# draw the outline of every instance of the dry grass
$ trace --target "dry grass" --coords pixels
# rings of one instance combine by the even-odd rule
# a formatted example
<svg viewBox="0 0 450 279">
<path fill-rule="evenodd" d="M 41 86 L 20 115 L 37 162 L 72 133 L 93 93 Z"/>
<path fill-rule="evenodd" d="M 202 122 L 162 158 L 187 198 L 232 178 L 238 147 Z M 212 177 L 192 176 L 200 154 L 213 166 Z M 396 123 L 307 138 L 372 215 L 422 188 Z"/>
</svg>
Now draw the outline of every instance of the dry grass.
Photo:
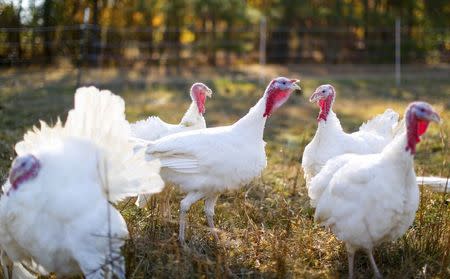
<svg viewBox="0 0 450 279">
<path fill-rule="evenodd" d="M 317 109 L 306 101 L 305 97 L 293 96 L 268 122 L 265 133 L 269 163 L 262 176 L 240 190 L 223 194 L 219 199 L 216 209 L 216 224 L 220 231 L 221 243 L 216 243 L 207 228 L 202 204 L 195 204 L 189 212 L 189 227 L 187 231 L 188 249 L 182 247 L 177 243 L 179 202 L 184 194 L 172 187 L 166 188 L 164 193 L 153 196 L 147 210 L 136 209 L 131 202 L 118 205 L 127 220 L 132 238 L 124 248 L 129 278 L 218 278 L 234 276 L 248 278 L 330 278 L 345 277 L 347 273 L 347 260 L 344 246 L 331 234 L 313 223 L 313 211 L 310 207 L 299 162 L 303 148 L 315 133 Z M 352 71 L 322 74 L 317 70 L 307 74 L 303 81 L 304 92 L 308 97 L 317 85 L 327 82 L 336 85 L 338 96 L 335 109 L 347 130 L 354 130 L 365 120 L 389 106 L 402 113 L 408 102 L 418 98 L 429 101 L 441 111 L 444 123 L 440 128 L 433 125 L 419 146 L 416 162 L 417 174 L 449 176 L 448 157 L 449 114 L 450 81 L 440 75 L 406 75 L 402 89 L 396 91 L 391 76 L 383 73 L 354 78 Z M 388 278 L 450 278 L 450 209 L 447 196 L 422 190 L 420 207 L 414 224 L 404 237 L 392 243 L 387 243 L 375 249 L 375 258 L 384 276 Z M 13 155 L 12 147 L 25 131 L 40 119 L 54 121 L 59 114 L 63 116 L 72 105 L 73 83 L 74 72 L 56 73 L 50 72 L 42 83 L 42 72 L 24 75 L 9 72 L 3 75 L 0 91 L 0 176 L 5 177 Z M 170 122 L 178 122 L 189 102 L 187 90 L 194 78 L 186 74 L 172 79 L 144 78 L 145 83 L 138 80 L 124 81 L 118 76 L 103 74 L 99 84 L 123 96 L 127 103 L 127 114 L 130 120 L 136 120 L 150 114 L 156 114 Z M 228 124 L 240 118 L 261 95 L 264 87 L 253 73 L 254 67 L 238 71 L 200 73 L 196 79 L 206 82 L 215 92 L 212 99 L 208 100 L 206 118 L 209 126 Z M 368 258 L 359 252 L 355 265 L 357 278 L 366 278 L 372 276 Z M 301 70 L 284 68 L 266 68 L 265 80 L 276 71 L 294 77 L 302 76 Z"/>
</svg>

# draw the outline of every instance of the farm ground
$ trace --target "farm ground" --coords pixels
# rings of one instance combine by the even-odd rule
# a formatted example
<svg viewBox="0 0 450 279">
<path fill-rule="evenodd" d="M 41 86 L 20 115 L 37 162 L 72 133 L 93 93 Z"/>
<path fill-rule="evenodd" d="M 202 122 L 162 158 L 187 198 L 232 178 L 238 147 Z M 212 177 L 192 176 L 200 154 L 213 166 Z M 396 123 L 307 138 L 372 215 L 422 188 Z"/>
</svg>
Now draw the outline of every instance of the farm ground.
<svg viewBox="0 0 450 279">
<path fill-rule="evenodd" d="M 208 126 L 231 124 L 245 114 L 261 95 L 267 82 L 273 77 L 282 75 L 301 79 L 304 96 L 294 96 L 270 118 L 266 126 L 265 137 L 269 162 L 262 176 L 240 190 L 221 195 L 216 208 L 216 225 L 220 230 L 220 242 L 216 243 L 207 229 L 202 203 L 197 204 L 190 210 L 187 237 L 189 249 L 184 249 L 177 243 L 179 202 L 183 194 L 172 187 L 153 197 L 146 211 L 134 207 L 131 202 L 118 205 L 127 220 L 131 237 L 124 249 L 127 260 L 127 274 L 129 278 L 217 278 L 235 276 L 245 278 L 333 278 L 347 277 L 347 259 L 344 247 L 333 235 L 315 224 L 306 192 L 299 161 L 303 148 L 315 133 L 317 108 L 306 100 L 316 87 L 323 83 L 331 83 L 337 88 L 337 98 L 334 108 L 346 131 L 354 131 L 364 121 L 390 107 L 402 114 L 408 102 L 418 99 L 432 103 L 441 114 L 444 122 L 441 126 L 432 125 L 420 144 L 416 156 L 416 170 L 417 174 L 448 176 L 450 120 L 450 70 L 446 68 L 405 67 L 401 89 L 396 89 L 391 66 L 305 66 L 298 67 L 251 66 L 234 69 L 191 69 L 167 74 L 156 69 L 112 70 L 89 69 L 82 72 L 82 84 L 95 84 L 122 96 L 127 103 L 127 116 L 131 122 L 152 114 L 172 123 L 178 122 L 189 103 L 188 88 L 193 81 L 203 81 L 214 90 L 213 98 L 207 100 L 206 117 Z M 64 118 L 72 106 L 77 72 L 73 70 L 49 69 L 28 69 L 0 70 L 0 177 L 5 179 L 14 154 L 13 147 L 27 129 L 38 123 L 39 119 L 54 123 L 59 115 Z M 375 258 L 385 278 L 450 278 L 450 208 L 447 196 L 422 189 L 420 207 L 414 224 L 404 237 L 392 243 L 387 243 L 375 249 Z M 357 278 L 372 277 L 369 260 L 363 253 L 358 253 L 355 265 Z"/>
</svg>

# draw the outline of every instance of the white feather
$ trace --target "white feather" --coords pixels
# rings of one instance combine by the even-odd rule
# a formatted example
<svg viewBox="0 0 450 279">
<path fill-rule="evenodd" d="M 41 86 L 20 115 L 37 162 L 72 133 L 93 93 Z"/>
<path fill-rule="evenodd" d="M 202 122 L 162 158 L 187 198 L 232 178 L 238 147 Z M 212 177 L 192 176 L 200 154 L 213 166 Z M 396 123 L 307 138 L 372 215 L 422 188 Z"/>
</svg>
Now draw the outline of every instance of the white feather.
<svg viewBox="0 0 450 279">
<path fill-rule="evenodd" d="M 314 137 L 311 141 L 305 148 L 302 158 L 302 166 L 308 187 L 311 180 L 322 168 L 328 160 L 339 155 L 348 153 L 363 154 L 368 154 L 381 152 L 386 145 L 391 142 L 397 133 L 398 114 L 391 109 L 387 109 L 384 113 L 365 123 L 361 126 L 359 131 L 349 134 L 343 131 L 342 127 L 339 120 L 334 112 L 330 110 L 326 121 L 321 120 L 318 124 L 318 128 Z"/>
<path fill-rule="evenodd" d="M 0 198 L 0 246 L 15 263 L 25 263 L 40 272 L 55 272 L 60 275 L 71 275 L 81 272 L 88 278 L 103 278 L 106 272 L 115 273 L 118 278 L 124 278 L 124 263 L 119 251 L 128 235 L 126 224 L 119 212 L 110 203 L 141 193 L 151 193 L 160 191 L 164 185 L 159 175 L 159 161 L 144 161 L 144 152 L 133 152 L 133 143 L 129 142 L 129 128 L 125 119 L 123 99 L 107 91 L 99 91 L 93 87 L 78 89 L 75 95 L 75 108 L 70 111 L 64 128 L 59 120 L 54 127 L 49 127 L 43 122 L 40 129 L 35 128 L 24 135 L 24 140 L 16 145 L 16 152 L 21 156 L 32 154 L 39 160 L 41 167 L 37 176 L 22 183 L 14 190 L 7 181 L 3 187 L 4 193 L 10 192 Z M 114 258 L 115 265 L 106 262 Z"/>
<path fill-rule="evenodd" d="M 12 279 L 34 279 L 38 278 L 37 276 L 33 274 L 29 271 L 20 263 L 15 263 L 13 264 Z"/>
<path fill-rule="evenodd" d="M 142 142 L 156 140 L 166 136 L 178 133 L 206 128 L 206 123 L 203 114 L 199 112 L 198 107 L 192 93 L 192 87 L 191 90 L 191 96 L 192 102 L 179 124 L 170 124 L 165 122 L 156 116 L 151 116 L 144 120 L 141 120 L 131 124 L 131 140 L 135 145 L 135 150 L 139 150 L 143 147 Z M 138 196 L 136 201 L 136 205 L 141 208 L 145 207 L 150 196 L 149 194 L 143 194 Z M 180 172 L 183 168 L 183 172 L 187 173 L 196 172 L 191 169 L 195 166 L 193 164 L 190 168 L 185 165 L 183 166 L 179 163 L 170 165 L 175 169 L 178 164 Z M 166 165 L 172 163 L 166 160 L 164 160 Z"/>
<path fill-rule="evenodd" d="M 156 140 L 162 137 L 172 134 L 193 130 L 202 129 L 206 128 L 206 123 L 203 114 L 199 113 L 195 100 L 193 100 L 189 108 L 186 112 L 179 124 L 170 124 L 165 122 L 156 116 L 151 116 L 144 120 L 141 120 L 131 124 L 131 136 L 134 137 L 146 140 Z"/>
<path fill-rule="evenodd" d="M 171 135 L 152 142 L 148 146 L 146 151 L 150 158 L 157 158 L 162 162 L 161 174 L 164 180 L 178 185 L 184 192 L 199 191 L 207 193 L 212 192 L 221 192 L 227 189 L 235 189 L 248 182 L 260 174 L 267 164 L 262 136 L 265 120 L 262 116 L 265 104 L 264 98 L 243 118 L 233 125 L 186 132 Z"/>
<path fill-rule="evenodd" d="M 325 166 L 311 181 L 308 193 L 316 208 L 315 217 L 316 221 L 331 229 L 337 237 L 353 247 L 370 250 L 381 242 L 393 240 L 404 234 L 413 221 L 419 202 L 419 193 L 413 166 L 413 156 L 405 151 L 406 141 L 406 135 L 402 134 L 386 147 L 382 153 L 362 155 L 348 154 L 340 156 L 328 161 Z"/>
<path fill-rule="evenodd" d="M 372 255 L 373 248 L 383 242 L 395 240 L 404 234 L 413 223 L 419 204 L 419 188 L 414 169 L 413 155 L 406 149 L 407 143 L 407 132 L 404 131 L 393 139 L 380 153 L 372 154 L 346 154 L 335 157 L 329 160 L 316 176 L 311 179 L 308 192 L 312 204 L 315 208 L 315 220 L 320 224 L 330 229 L 335 234 L 337 238 L 345 242 L 349 257 L 350 278 L 353 274 L 353 258 L 356 250 L 363 249 L 368 252 L 376 278 L 380 276 L 379 272 Z M 408 110 L 417 105 L 429 105 L 424 103 L 418 104 L 414 103 Z M 441 179 L 433 179 L 437 183 L 441 183 Z"/>
<path fill-rule="evenodd" d="M 275 84 L 286 85 L 291 89 L 299 87 L 292 85 L 292 81 L 285 78 L 279 78 L 280 80 L 273 81 L 257 104 L 242 118 L 232 125 L 185 132 L 170 135 L 149 143 L 146 150 L 149 159 L 158 158 L 161 162 L 161 174 L 165 182 L 172 183 L 188 194 L 181 202 L 180 215 L 180 241 L 184 241 L 184 234 L 185 214 L 192 204 L 201 199 L 205 198 L 205 210 L 210 228 L 214 228 L 213 221 L 214 207 L 219 194 L 230 189 L 237 189 L 259 176 L 267 164 L 263 135 L 266 119 L 265 115 L 269 89 Z M 273 106 L 278 107 L 282 103 L 277 103 Z M 287 100 L 288 94 L 283 101 Z"/>
</svg>

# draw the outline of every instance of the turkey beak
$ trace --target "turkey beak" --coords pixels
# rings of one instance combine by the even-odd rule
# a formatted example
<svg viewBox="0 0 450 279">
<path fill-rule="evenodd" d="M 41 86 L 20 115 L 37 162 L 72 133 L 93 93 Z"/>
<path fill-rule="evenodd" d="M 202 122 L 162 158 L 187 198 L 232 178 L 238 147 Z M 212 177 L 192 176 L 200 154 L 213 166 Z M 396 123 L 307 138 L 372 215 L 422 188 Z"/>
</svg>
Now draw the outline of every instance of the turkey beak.
<svg viewBox="0 0 450 279">
<path fill-rule="evenodd" d="M 205 93 L 207 97 L 211 98 L 212 96 L 212 90 L 209 88 L 207 88 L 206 93 Z"/>
<path fill-rule="evenodd" d="M 311 96 L 309 100 L 310 100 L 311 103 L 314 103 L 318 101 L 322 98 L 321 92 L 319 91 L 315 91 Z"/>
<path fill-rule="evenodd" d="M 441 120 L 439 114 L 433 111 L 430 115 L 429 118 L 430 121 L 433 121 L 439 124 L 441 123 Z"/>
<path fill-rule="evenodd" d="M 292 88 L 294 92 L 298 92 L 300 95 L 302 92 L 302 91 L 301 87 L 297 84 L 301 81 L 297 79 L 293 79 L 291 80 L 292 84 Z"/>
</svg>

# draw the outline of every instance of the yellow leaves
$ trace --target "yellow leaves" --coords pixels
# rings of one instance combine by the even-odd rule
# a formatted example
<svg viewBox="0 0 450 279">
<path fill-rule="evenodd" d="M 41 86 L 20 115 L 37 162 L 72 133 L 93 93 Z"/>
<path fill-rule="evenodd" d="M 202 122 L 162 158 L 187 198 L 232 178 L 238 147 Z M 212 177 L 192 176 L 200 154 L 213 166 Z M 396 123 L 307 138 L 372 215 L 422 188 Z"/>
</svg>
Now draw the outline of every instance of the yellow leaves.
<svg viewBox="0 0 450 279">
<path fill-rule="evenodd" d="M 189 30 L 187 29 L 183 29 L 181 33 L 181 39 L 180 37 L 181 43 L 185 44 L 192 43 L 195 39 L 195 34 Z"/>
<path fill-rule="evenodd" d="M 145 18 L 142 12 L 137 11 L 132 14 L 132 20 L 134 24 L 141 25 L 145 23 Z"/>
<path fill-rule="evenodd" d="M 80 23 L 82 23 L 83 22 L 84 12 L 80 10 L 78 11 L 77 11 L 73 17 L 75 22 Z"/>
<path fill-rule="evenodd" d="M 164 18 L 163 14 L 159 14 L 155 16 L 152 20 L 152 25 L 153 27 L 157 27 L 161 26 L 164 20 Z"/>
<path fill-rule="evenodd" d="M 364 28 L 362 27 L 356 27 L 355 29 L 354 27 L 354 32 L 357 38 L 359 39 L 363 39 L 364 35 Z"/>
<path fill-rule="evenodd" d="M 102 11 L 100 19 L 102 25 L 107 25 L 111 22 L 113 11 L 111 8 L 106 8 Z"/>
</svg>

